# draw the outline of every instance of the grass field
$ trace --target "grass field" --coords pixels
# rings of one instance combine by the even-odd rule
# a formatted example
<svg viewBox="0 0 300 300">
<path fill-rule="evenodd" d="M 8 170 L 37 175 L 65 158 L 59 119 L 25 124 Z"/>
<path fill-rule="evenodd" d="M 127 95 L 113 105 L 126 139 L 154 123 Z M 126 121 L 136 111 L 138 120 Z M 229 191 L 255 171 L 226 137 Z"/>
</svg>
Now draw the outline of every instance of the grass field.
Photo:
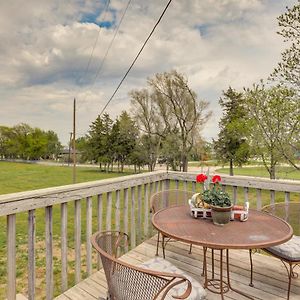
<svg viewBox="0 0 300 300">
<path fill-rule="evenodd" d="M 72 183 L 72 168 L 68 167 L 50 166 L 32 164 L 0 162 L 0 194 L 64 185 Z M 26 294 L 27 280 L 27 213 L 21 213 L 17 215 L 17 284 L 18 292 Z M 36 209 L 36 249 L 37 299 L 45 299 L 45 282 L 44 278 L 45 268 L 45 209 Z M 53 209 L 54 270 L 55 292 L 56 296 L 60 291 L 60 274 L 61 270 L 60 249 L 60 206 L 56 205 Z M 0 216 L 0 299 L 5 299 L 6 267 L 6 218 Z M 74 284 L 74 251 L 73 247 L 74 243 L 74 206 L 71 202 L 68 206 L 68 216 L 69 276 L 68 278 L 70 287 Z M 101 172 L 96 168 L 77 168 L 77 182 L 97 180 L 127 175 L 133 173 L 105 173 Z M 268 177 L 262 168 L 243 168 L 234 170 L 236 174 L 256 176 L 259 175 Z M 82 243 L 84 244 L 86 238 L 85 233 L 85 201 L 82 201 Z M 249 195 L 250 207 L 256 208 L 256 193 L 255 189 L 249 189 Z M 96 197 L 93 197 L 93 231 L 96 231 Z M 270 200 L 270 193 L 267 191 L 262 191 L 262 205 L 268 204 Z M 290 169 L 283 169 L 282 173 L 288 173 L 291 179 L 300 179 L 299 173 L 290 172 Z M 82 276 L 85 277 L 85 248 L 83 245 L 82 250 Z M 241 205 L 244 201 L 244 193 L 243 188 L 238 188 L 238 201 Z M 284 193 L 278 192 L 276 195 L 276 202 L 284 201 Z M 103 220 L 105 225 L 106 213 L 106 202 L 104 198 L 103 205 Z M 291 194 L 291 201 L 299 200 L 299 194 Z M 228 173 L 228 169 L 225 168 L 217 171 Z M 123 206 L 123 196 L 121 193 L 121 211 Z M 112 230 L 114 227 L 114 214 L 112 217 Z M 229 195 L 233 193 L 231 188 L 228 188 Z M 192 185 L 188 184 L 188 189 L 192 189 Z M 200 184 L 196 190 L 201 191 Z M 115 199 L 113 194 L 113 205 L 115 205 Z M 123 220 L 121 220 L 121 227 L 122 229 Z M 172 182 L 171 188 L 175 187 Z"/>
<path fill-rule="evenodd" d="M 263 167 L 244 167 L 240 168 L 234 168 L 234 175 L 254 176 L 259 177 L 265 177 L 269 178 L 269 174 L 265 168 Z M 293 168 L 291 167 L 281 166 L 276 168 L 276 179 L 285 179 L 300 180 L 300 171 Z M 221 168 L 216 170 L 216 172 L 218 172 L 222 173 L 229 174 L 229 168 Z"/>
<path fill-rule="evenodd" d="M 50 166 L 34 164 L 4 162 L 0 160 L 0 194 L 12 193 L 17 192 L 38 189 L 42 188 L 72 184 L 72 167 L 62 166 Z M 76 173 L 76 181 L 77 183 L 116 177 L 132 174 L 128 172 L 120 173 L 108 173 L 102 172 L 97 168 L 88 168 L 78 167 Z"/>
</svg>

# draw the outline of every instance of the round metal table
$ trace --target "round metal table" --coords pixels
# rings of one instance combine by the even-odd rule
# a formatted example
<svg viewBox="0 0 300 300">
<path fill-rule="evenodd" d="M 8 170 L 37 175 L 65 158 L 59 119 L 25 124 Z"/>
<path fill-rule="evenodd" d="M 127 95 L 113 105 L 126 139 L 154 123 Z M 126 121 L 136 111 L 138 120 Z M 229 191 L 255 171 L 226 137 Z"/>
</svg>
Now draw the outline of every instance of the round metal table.
<svg viewBox="0 0 300 300">
<path fill-rule="evenodd" d="M 204 287 L 215 293 L 221 294 L 222 299 L 224 298 L 223 294 L 230 290 L 230 289 L 245 296 L 246 297 L 252 299 L 250 296 L 233 288 L 230 283 L 229 264 L 229 249 L 255 249 L 264 248 L 280 244 L 289 240 L 293 234 L 293 230 L 289 224 L 280 218 L 270 215 L 266 213 L 253 210 L 249 210 L 249 218 L 247 222 L 233 221 L 223 226 L 214 225 L 210 219 L 192 218 L 188 206 L 173 206 L 159 211 L 153 215 L 152 224 L 163 235 L 163 251 L 165 246 L 164 241 L 165 237 L 171 238 L 188 243 L 203 246 L 204 252 L 204 261 L 203 259 L 205 282 Z M 207 278 L 207 248 L 216 249 L 220 251 L 220 279 L 214 279 L 214 270 L 212 270 L 212 278 Z M 223 279 L 223 268 L 224 250 L 226 250 L 227 278 L 227 283 Z M 214 262 L 211 267 L 214 268 Z"/>
</svg>

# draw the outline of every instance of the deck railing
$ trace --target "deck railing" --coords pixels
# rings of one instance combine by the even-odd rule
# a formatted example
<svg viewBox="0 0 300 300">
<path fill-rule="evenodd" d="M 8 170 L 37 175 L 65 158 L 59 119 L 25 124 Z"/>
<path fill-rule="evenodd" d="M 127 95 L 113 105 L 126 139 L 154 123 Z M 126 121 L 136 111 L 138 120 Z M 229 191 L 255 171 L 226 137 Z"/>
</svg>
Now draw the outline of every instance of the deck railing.
<svg viewBox="0 0 300 300">
<path fill-rule="evenodd" d="M 6 217 L 7 276 L 0 276 L 1 286 L 6 285 L 6 295 L 9 300 L 16 299 L 17 288 L 16 279 L 16 270 L 19 270 L 16 260 L 16 251 L 17 243 L 16 234 L 19 224 L 16 220 L 16 216 L 27 214 L 27 238 L 28 268 L 24 270 L 28 279 L 27 287 L 17 290 L 27 295 L 29 300 L 38 299 L 54 299 L 55 293 L 62 293 L 73 284 L 92 274 L 93 270 L 100 267 L 99 257 L 93 258 L 91 245 L 89 238 L 94 230 L 121 230 L 130 234 L 130 247 L 134 247 L 145 239 L 152 235 L 151 217 L 149 207 L 149 200 L 152 193 L 163 189 L 178 188 L 191 190 L 195 192 L 202 189 L 195 183 L 195 173 L 188 173 L 159 171 L 155 172 L 127 176 L 104 180 L 5 195 L 0 196 L 0 217 Z M 299 200 L 300 190 L 300 181 L 284 181 L 236 176 L 223 176 L 222 187 L 231 194 L 235 204 L 250 200 L 251 206 L 260 209 L 263 205 L 277 201 L 290 201 Z M 37 212 L 44 209 L 44 218 L 45 234 L 44 238 L 45 248 L 45 263 L 44 267 L 45 287 L 45 292 L 37 291 L 37 262 Z M 59 280 L 54 280 L 54 258 L 60 262 Z M 59 233 L 53 231 L 53 225 L 60 227 Z M 70 248 L 75 254 L 70 258 Z M 71 203 L 74 203 L 74 209 L 70 211 Z M 70 279 L 70 273 L 74 274 L 74 280 Z M 60 245 L 54 244 L 57 238 Z M 57 259 L 57 249 L 60 252 Z M 70 259 L 74 260 L 70 266 Z M 43 221 L 39 220 L 38 226 Z"/>
</svg>

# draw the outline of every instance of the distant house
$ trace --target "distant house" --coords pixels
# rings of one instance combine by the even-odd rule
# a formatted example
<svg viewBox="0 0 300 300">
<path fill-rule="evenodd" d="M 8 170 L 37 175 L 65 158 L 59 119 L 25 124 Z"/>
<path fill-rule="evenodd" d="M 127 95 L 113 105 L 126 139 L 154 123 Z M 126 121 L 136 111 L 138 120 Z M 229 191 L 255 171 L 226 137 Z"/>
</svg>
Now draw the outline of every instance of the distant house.
<svg viewBox="0 0 300 300">
<path fill-rule="evenodd" d="M 73 149 L 71 148 L 63 148 L 60 152 L 58 156 L 58 160 L 61 161 L 70 163 L 73 162 Z M 81 151 L 80 151 L 76 149 L 76 160 L 79 160 L 81 155 Z"/>
</svg>

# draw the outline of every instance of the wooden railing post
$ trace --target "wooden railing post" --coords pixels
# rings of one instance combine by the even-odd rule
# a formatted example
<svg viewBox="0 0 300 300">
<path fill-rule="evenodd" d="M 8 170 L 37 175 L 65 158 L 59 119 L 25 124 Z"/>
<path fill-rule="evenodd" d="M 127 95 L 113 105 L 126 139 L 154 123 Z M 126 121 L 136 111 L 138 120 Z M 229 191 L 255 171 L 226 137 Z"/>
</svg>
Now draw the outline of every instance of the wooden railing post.
<svg viewBox="0 0 300 300">
<path fill-rule="evenodd" d="M 117 231 L 120 231 L 120 215 L 121 217 L 120 211 L 121 207 L 120 209 L 120 190 L 117 190 L 116 193 L 115 215 L 115 227 Z"/>
<path fill-rule="evenodd" d="M 248 187 L 244 187 L 244 203 L 245 203 L 249 201 L 249 188 Z"/>
<path fill-rule="evenodd" d="M 149 197 L 148 188 L 148 184 L 144 184 L 144 236 L 146 237 L 148 236 L 149 224 Z"/>
<path fill-rule="evenodd" d="M 124 189 L 124 231 L 127 235 L 128 233 L 128 189 L 126 189 L 128 188 Z M 125 251 L 128 251 L 128 246 L 126 246 Z"/>
<path fill-rule="evenodd" d="M 97 195 L 97 231 L 102 231 L 102 194 L 98 194 L 100 195 Z M 100 254 L 97 254 L 97 267 L 98 271 L 100 269 L 102 264 L 101 263 L 101 259 Z"/>
<path fill-rule="evenodd" d="M 75 228 L 74 232 L 75 236 L 74 238 L 75 242 L 75 283 L 79 283 L 81 279 L 81 200 L 75 200 L 75 222 L 74 226 Z"/>
<path fill-rule="evenodd" d="M 54 286 L 53 277 L 53 225 L 52 206 L 49 206 L 45 208 L 46 225 L 46 231 L 45 229 L 46 235 L 46 299 L 48 300 L 52 300 L 53 298 L 53 290 Z"/>
<path fill-rule="evenodd" d="M 131 225 L 131 249 L 135 248 L 136 246 L 136 232 L 135 215 L 135 187 L 132 187 L 131 190 L 131 221 L 130 219 Z"/>
<path fill-rule="evenodd" d="M 257 210 L 259 210 L 259 212 L 262 208 L 261 193 L 261 189 L 256 189 L 257 199 Z"/>
<path fill-rule="evenodd" d="M 142 233 L 141 235 L 142 221 L 142 187 L 140 184 L 137 189 L 137 194 L 138 200 L 137 198 L 138 208 L 138 216 L 137 220 L 138 228 L 137 234 L 138 238 L 138 244 L 142 243 L 141 242 Z"/>
<path fill-rule="evenodd" d="M 92 273 L 92 246 L 90 240 L 92 233 L 92 197 L 87 197 L 86 200 L 86 259 L 87 273 L 89 277 Z"/>
<path fill-rule="evenodd" d="M 8 300 L 15 300 L 16 298 L 16 215 L 12 214 L 7 216 L 7 284 L 7 296 Z"/>
<path fill-rule="evenodd" d="M 106 210 L 106 230 L 111 230 L 111 226 L 112 212 L 112 193 L 110 192 L 107 193 Z"/>
<path fill-rule="evenodd" d="M 237 203 L 237 186 L 233 186 L 233 204 L 236 205 Z"/>
<path fill-rule="evenodd" d="M 196 182 L 194 181 L 192 181 L 192 192 L 195 193 L 196 193 Z"/>
<path fill-rule="evenodd" d="M 61 206 L 61 280 L 62 280 L 61 284 L 61 288 L 62 292 L 66 291 L 68 288 L 68 245 L 67 241 L 68 241 L 67 235 L 67 231 L 68 211 L 68 204 L 66 203 L 62 203 Z"/>
<path fill-rule="evenodd" d="M 28 300 L 34 300 L 35 298 L 35 210 L 32 210 L 28 211 Z"/>
<path fill-rule="evenodd" d="M 269 203 L 273 205 L 275 202 L 275 190 L 270 190 L 270 199 L 271 203 Z"/>
</svg>

